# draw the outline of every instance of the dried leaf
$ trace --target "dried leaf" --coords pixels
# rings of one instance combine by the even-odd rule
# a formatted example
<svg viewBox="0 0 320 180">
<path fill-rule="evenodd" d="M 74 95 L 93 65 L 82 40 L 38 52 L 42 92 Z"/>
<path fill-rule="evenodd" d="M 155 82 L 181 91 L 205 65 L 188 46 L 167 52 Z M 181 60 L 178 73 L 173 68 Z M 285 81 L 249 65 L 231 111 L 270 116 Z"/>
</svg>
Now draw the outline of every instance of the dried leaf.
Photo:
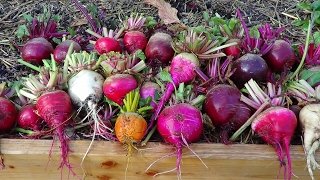
<svg viewBox="0 0 320 180">
<path fill-rule="evenodd" d="M 163 0 L 145 0 L 144 3 L 150 5 L 151 5 L 157 8 L 158 10 L 158 14 L 161 19 L 162 20 L 163 20 L 165 24 L 181 23 L 177 15 L 178 10 L 174 8 L 171 7 L 171 5 Z"/>
</svg>

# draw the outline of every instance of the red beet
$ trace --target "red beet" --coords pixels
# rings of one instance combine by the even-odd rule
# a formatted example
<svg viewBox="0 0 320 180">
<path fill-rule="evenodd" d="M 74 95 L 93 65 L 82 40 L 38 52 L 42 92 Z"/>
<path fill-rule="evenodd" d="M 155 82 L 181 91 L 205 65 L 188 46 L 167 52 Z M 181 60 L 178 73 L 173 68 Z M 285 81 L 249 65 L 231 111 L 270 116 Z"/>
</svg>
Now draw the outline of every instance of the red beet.
<svg viewBox="0 0 320 180">
<path fill-rule="evenodd" d="M 297 58 L 294 52 L 289 43 L 283 40 L 276 40 L 271 50 L 266 53 L 263 57 L 265 60 L 269 68 L 274 72 L 282 72 L 288 69 L 290 70 L 291 68 L 295 63 L 297 59 Z"/>
<path fill-rule="evenodd" d="M 28 41 L 24 46 L 22 50 L 22 59 L 27 62 L 38 64 L 42 64 L 42 60 L 45 59 L 50 59 L 51 53 L 53 53 L 54 49 L 51 43 L 46 39 L 42 37 L 37 37 L 39 38 L 34 38 Z"/>
<path fill-rule="evenodd" d="M 119 42 L 115 39 L 108 37 L 101 37 L 103 38 L 99 38 L 95 43 L 94 48 L 98 53 L 99 54 L 107 53 L 111 51 L 120 52 L 122 52 L 122 49 Z"/>
<path fill-rule="evenodd" d="M 238 129 L 250 118 L 251 114 L 251 110 L 241 101 L 240 102 L 241 93 L 238 89 L 232 86 L 224 84 L 220 84 L 212 87 L 207 93 L 205 101 L 203 105 L 204 112 L 210 117 L 214 126 L 221 129 L 221 143 L 228 144 L 232 143 L 228 141 L 228 133 L 232 131 L 236 131 Z"/>
<path fill-rule="evenodd" d="M 151 62 L 153 64 L 166 64 L 172 59 L 174 55 L 174 51 L 171 45 L 172 41 L 172 37 L 168 34 L 167 33 L 157 32 L 151 36 L 147 44 L 145 49 L 145 53 L 147 60 Z"/>
<path fill-rule="evenodd" d="M 17 119 L 17 123 L 21 128 L 34 130 L 35 131 L 39 131 L 40 129 L 40 125 L 42 120 L 40 116 L 39 116 L 34 112 L 37 110 L 35 105 L 31 104 L 24 106 L 20 109 Z"/>
<path fill-rule="evenodd" d="M 295 130 L 297 126 L 297 119 L 293 111 L 287 108 L 276 106 L 278 107 L 271 107 L 264 111 L 255 118 L 252 123 L 252 127 L 253 131 L 260 135 L 263 140 L 267 143 L 271 145 L 275 148 L 280 161 L 282 166 L 286 166 L 284 172 L 284 179 L 290 180 L 292 174 L 291 165 L 291 161 L 289 147 L 290 142 L 293 136 Z M 283 150 L 282 149 L 282 145 L 285 150 L 287 158 L 287 164 L 285 163 Z"/>
<path fill-rule="evenodd" d="M 54 133 L 59 139 L 61 146 L 60 145 L 61 153 L 61 163 L 59 168 L 64 168 L 62 167 L 67 166 L 70 171 L 75 175 L 76 174 L 72 171 L 72 167 L 69 160 L 68 155 L 70 151 L 68 144 L 68 138 L 65 132 L 65 127 L 70 121 L 72 110 L 72 105 L 71 100 L 68 94 L 64 91 L 60 90 L 55 90 L 57 91 L 47 92 L 43 93 L 37 100 L 36 107 L 40 116 L 47 124 L 50 128 L 54 129 Z"/>
<path fill-rule="evenodd" d="M 146 46 L 148 41 L 145 34 L 143 32 L 139 31 L 128 31 L 124 36 L 123 42 L 126 50 L 131 54 L 133 54 L 136 50 L 141 49 L 139 50 L 144 50 Z"/>
<path fill-rule="evenodd" d="M 18 113 L 16 107 L 7 99 L 3 97 L 0 97 L 0 133 L 2 133 L 10 131 L 14 126 L 16 122 L 16 118 Z"/>
<path fill-rule="evenodd" d="M 80 45 L 76 42 L 72 40 L 66 40 L 64 41 L 57 46 L 54 50 L 53 55 L 54 55 L 54 59 L 56 62 L 60 62 L 64 61 L 69 48 L 70 44 L 73 43 L 73 51 L 78 52 L 82 49 Z"/>
<path fill-rule="evenodd" d="M 123 99 L 125 98 L 126 94 L 135 89 L 138 87 L 138 83 L 137 81 L 132 75 L 128 74 L 117 74 L 107 77 L 103 85 L 103 91 L 106 97 L 112 101 L 120 105 L 123 105 Z"/>
</svg>

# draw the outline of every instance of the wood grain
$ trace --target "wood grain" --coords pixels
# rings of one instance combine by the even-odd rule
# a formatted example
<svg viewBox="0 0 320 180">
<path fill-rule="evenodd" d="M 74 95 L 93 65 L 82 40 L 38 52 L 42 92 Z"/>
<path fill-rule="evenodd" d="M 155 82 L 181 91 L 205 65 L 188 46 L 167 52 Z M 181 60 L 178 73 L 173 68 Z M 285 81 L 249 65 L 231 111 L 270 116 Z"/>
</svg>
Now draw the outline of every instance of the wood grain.
<svg viewBox="0 0 320 180">
<path fill-rule="evenodd" d="M 198 143 L 189 145 L 208 167 L 208 170 L 195 155 L 186 148 L 184 149 L 181 169 L 183 180 L 206 179 L 224 180 L 273 179 L 277 179 L 279 164 L 275 151 L 271 146 L 265 145 L 250 145 L 238 144 L 227 146 L 220 144 L 214 144 Z M 60 179 L 60 169 L 58 169 L 60 159 L 59 142 L 55 142 L 50 160 L 48 154 L 52 144 L 52 140 L 0 139 L 0 149 L 3 156 L 6 168 L 0 172 L 0 179 L 5 180 L 22 179 L 26 180 L 49 179 L 55 180 Z M 70 147 L 73 152 L 69 156 L 71 163 L 75 165 L 74 169 L 79 176 L 82 176 L 85 170 L 87 180 L 116 180 L 123 179 L 127 161 L 126 152 L 121 144 L 116 142 L 100 141 L 94 142 L 88 155 L 83 162 L 84 171 L 82 171 L 79 165 L 90 141 L 70 141 Z M 153 175 L 157 173 L 169 170 L 175 167 L 176 156 L 162 159 L 156 163 L 146 172 L 145 171 L 148 166 L 156 160 L 174 151 L 173 147 L 160 143 L 150 143 L 145 147 L 141 148 L 140 152 L 135 152 L 130 160 L 127 176 L 127 180 L 144 180 L 153 179 Z M 291 156 L 293 160 L 293 173 L 301 179 L 311 179 L 305 167 L 305 162 L 303 148 L 300 146 L 291 146 Z M 175 172 L 171 172 L 154 177 L 155 180 L 174 180 L 178 177 Z M 68 172 L 66 168 L 63 171 L 63 179 L 68 179 Z M 320 179 L 320 170 L 314 171 L 316 179 Z M 69 180 L 80 179 L 70 174 Z M 278 179 L 283 179 L 283 171 L 281 171 Z M 318 153 L 316 158 L 320 160 L 320 153 Z"/>
</svg>

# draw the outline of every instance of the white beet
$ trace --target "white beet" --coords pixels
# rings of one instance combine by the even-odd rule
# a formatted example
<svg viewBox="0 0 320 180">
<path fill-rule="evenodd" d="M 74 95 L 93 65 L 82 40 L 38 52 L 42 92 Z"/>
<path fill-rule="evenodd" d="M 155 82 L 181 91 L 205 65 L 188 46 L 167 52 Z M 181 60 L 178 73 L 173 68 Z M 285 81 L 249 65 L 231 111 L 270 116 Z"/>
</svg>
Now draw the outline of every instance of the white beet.
<svg viewBox="0 0 320 180">
<path fill-rule="evenodd" d="M 74 76 L 68 81 L 68 93 L 72 100 L 72 101 L 76 106 L 81 107 L 87 101 L 88 105 L 91 106 L 90 104 L 93 103 L 97 103 L 102 99 L 103 95 L 103 89 L 102 89 L 104 81 L 104 77 L 100 74 L 94 71 L 85 69 L 83 70 L 82 70 Z M 90 103 L 88 102 L 93 101 Z"/>
<path fill-rule="evenodd" d="M 313 180 L 314 180 L 313 174 L 313 170 L 317 169 L 316 168 L 320 169 L 320 165 L 317 162 L 315 158 L 315 151 L 319 148 L 320 128 L 320 104 L 309 104 L 302 108 L 299 114 L 299 117 L 301 125 L 303 129 L 304 136 L 303 141 L 305 151 L 307 158 L 307 165 L 309 173 L 312 179 Z"/>
</svg>

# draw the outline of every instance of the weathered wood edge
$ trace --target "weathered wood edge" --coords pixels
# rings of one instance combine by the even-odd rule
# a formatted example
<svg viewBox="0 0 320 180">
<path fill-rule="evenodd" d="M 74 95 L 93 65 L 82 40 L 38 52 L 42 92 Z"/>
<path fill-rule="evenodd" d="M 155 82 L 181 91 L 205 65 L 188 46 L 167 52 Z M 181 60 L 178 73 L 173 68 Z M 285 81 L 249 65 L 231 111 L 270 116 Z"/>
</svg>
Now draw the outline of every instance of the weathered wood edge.
<svg viewBox="0 0 320 180">
<path fill-rule="evenodd" d="M 201 158 L 212 159 L 234 159 L 257 160 L 278 160 L 277 156 L 272 146 L 268 145 L 246 144 L 236 144 L 227 146 L 222 144 L 195 143 L 190 145 L 190 148 L 196 152 Z M 22 154 L 48 154 L 52 144 L 52 140 L 41 140 L 19 139 L 0 139 L 0 152 L 3 154 L 17 155 Z M 92 146 L 88 155 L 89 156 L 99 156 L 103 155 L 114 156 L 125 156 L 126 154 L 122 144 L 118 142 L 102 141 L 95 141 Z M 140 147 L 141 155 L 148 157 L 161 157 L 175 150 L 171 146 L 164 143 L 150 142 L 146 147 Z M 90 140 L 78 140 L 74 141 L 70 141 L 69 146 L 72 151 L 71 155 L 84 155 L 90 143 Z M 298 145 L 290 145 L 291 159 L 299 161 L 304 160 L 305 158 L 303 147 Z M 59 145 L 59 140 L 53 144 L 52 154 L 60 154 Z M 183 158 L 196 158 L 193 153 L 185 148 Z M 316 153 L 316 158 L 320 160 L 320 153 Z"/>
</svg>

